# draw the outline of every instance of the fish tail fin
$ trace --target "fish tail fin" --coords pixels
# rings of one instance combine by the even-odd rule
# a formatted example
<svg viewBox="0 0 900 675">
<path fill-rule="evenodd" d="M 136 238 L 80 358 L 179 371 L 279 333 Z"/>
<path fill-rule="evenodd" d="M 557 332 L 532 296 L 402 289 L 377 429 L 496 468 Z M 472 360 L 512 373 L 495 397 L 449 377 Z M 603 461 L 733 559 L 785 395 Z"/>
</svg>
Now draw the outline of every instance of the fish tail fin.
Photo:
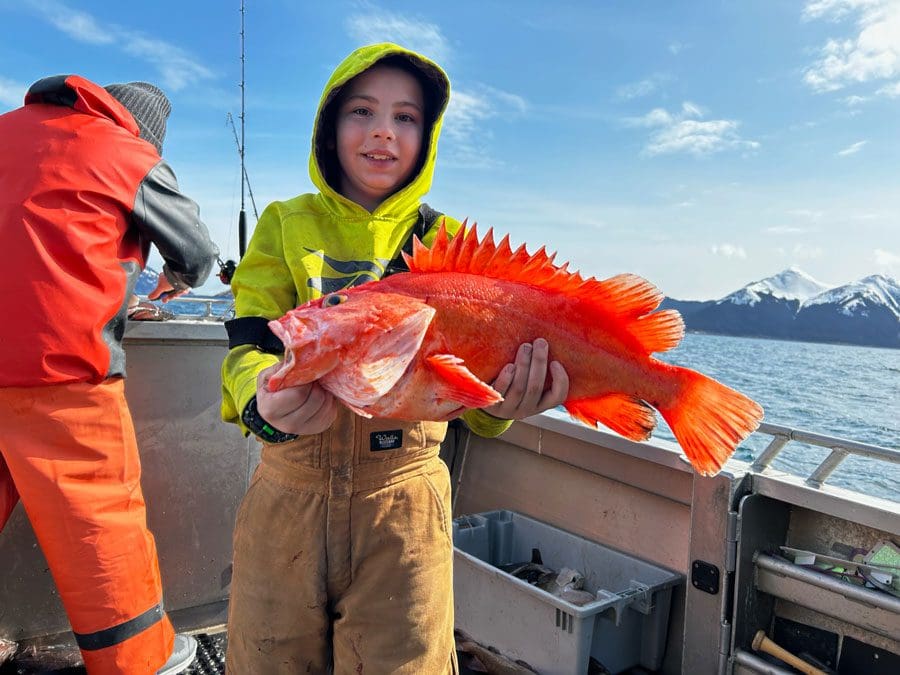
<svg viewBox="0 0 900 675">
<path fill-rule="evenodd" d="M 656 425 L 656 418 L 652 408 L 640 399 L 629 395 L 615 393 L 597 397 L 571 400 L 564 402 L 564 407 L 572 417 L 593 427 L 599 422 L 625 437 L 637 441 L 647 440 Z"/>
<path fill-rule="evenodd" d="M 712 476 L 719 472 L 724 463 L 733 453 L 739 443 L 757 429 L 763 417 L 763 408 L 751 399 L 711 378 L 690 369 L 670 366 L 680 384 L 680 389 L 671 406 L 661 406 L 657 408 L 671 429 L 691 464 L 701 475 Z"/>
</svg>

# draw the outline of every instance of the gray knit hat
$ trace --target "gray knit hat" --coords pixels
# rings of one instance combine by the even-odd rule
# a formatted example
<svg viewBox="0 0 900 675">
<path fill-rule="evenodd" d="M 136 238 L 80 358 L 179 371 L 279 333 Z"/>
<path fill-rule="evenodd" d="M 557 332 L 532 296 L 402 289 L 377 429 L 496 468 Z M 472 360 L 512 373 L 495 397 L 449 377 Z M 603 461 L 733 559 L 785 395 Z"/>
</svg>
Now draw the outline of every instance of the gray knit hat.
<svg viewBox="0 0 900 675">
<path fill-rule="evenodd" d="M 133 82 L 107 85 L 104 89 L 116 99 L 132 114 L 140 130 L 140 137 L 156 147 L 157 151 L 161 154 L 163 142 L 166 131 L 166 121 L 171 111 L 171 105 L 165 94 L 157 87 L 147 82 Z"/>
</svg>

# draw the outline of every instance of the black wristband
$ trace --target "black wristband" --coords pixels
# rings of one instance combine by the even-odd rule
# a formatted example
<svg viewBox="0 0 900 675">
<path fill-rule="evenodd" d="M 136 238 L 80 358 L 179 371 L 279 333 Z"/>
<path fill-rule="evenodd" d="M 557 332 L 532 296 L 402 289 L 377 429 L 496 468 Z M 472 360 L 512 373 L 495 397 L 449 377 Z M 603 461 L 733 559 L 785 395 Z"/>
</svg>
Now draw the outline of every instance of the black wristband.
<svg viewBox="0 0 900 675">
<path fill-rule="evenodd" d="M 241 417 L 242 420 L 249 430 L 266 443 L 274 444 L 287 442 L 296 439 L 298 435 L 283 432 L 275 428 L 262 417 L 258 411 L 257 406 L 257 399 L 254 395 L 245 407 Z"/>
</svg>

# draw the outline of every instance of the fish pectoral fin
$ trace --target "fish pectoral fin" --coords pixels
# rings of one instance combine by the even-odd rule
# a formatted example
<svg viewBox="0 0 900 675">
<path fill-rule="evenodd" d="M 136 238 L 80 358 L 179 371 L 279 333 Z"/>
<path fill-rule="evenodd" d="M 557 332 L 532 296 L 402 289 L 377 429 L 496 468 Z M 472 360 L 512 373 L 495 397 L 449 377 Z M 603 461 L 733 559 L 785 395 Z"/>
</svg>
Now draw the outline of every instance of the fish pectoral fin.
<svg viewBox="0 0 900 675">
<path fill-rule="evenodd" d="M 639 441 L 648 440 L 657 423 L 654 411 L 648 404 L 636 397 L 625 394 L 613 393 L 594 398 L 588 398 L 568 401 L 563 404 L 571 416 L 593 427 L 599 422 L 628 439 Z"/>
<path fill-rule="evenodd" d="M 492 387 L 475 376 L 464 364 L 463 360 L 453 354 L 435 354 L 424 359 L 440 380 L 437 395 L 442 398 L 458 402 L 464 406 L 471 408 L 481 408 L 502 401 L 503 397 Z"/>
</svg>

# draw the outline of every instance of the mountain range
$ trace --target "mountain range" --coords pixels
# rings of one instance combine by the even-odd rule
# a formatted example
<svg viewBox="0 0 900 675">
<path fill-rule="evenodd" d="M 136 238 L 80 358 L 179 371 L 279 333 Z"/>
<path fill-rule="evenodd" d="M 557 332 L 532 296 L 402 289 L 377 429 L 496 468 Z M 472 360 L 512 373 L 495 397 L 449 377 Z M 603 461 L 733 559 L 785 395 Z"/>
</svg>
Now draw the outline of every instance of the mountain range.
<svg viewBox="0 0 900 675">
<path fill-rule="evenodd" d="M 900 348 L 900 284 L 892 278 L 875 274 L 838 287 L 821 283 L 799 269 L 792 267 L 773 276 L 751 283 L 719 300 L 689 301 L 666 298 L 660 307 L 677 309 L 682 314 L 688 331 L 743 336 Z"/>
<path fill-rule="evenodd" d="M 819 282 L 798 268 L 791 267 L 775 275 L 749 284 L 718 300 L 686 301 L 666 297 L 660 307 L 676 309 L 682 314 L 688 331 L 740 336 L 836 343 L 870 346 L 900 348 L 900 284 L 892 278 L 876 274 L 837 287 Z M 138 280 L 135 292 L 143 296 L 155 288 L 158 272 L 147 267 Z M 232 298 L 230 287 L 212 295 L 188 293 L 196 297 Z"/>
</svg>

